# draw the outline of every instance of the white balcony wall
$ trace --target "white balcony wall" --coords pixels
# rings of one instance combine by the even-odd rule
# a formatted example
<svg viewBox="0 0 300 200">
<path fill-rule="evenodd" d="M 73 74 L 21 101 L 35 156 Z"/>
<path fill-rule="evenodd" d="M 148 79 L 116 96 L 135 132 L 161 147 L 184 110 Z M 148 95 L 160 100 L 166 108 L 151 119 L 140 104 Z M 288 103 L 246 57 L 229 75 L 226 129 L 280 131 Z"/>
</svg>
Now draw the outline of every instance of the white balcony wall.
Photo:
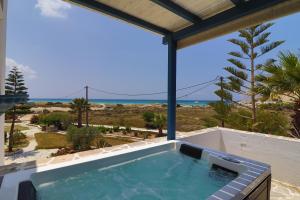
<svg viewBox="0 0 300 200">
<path fill-rule="evenodd" d="M 194 144 L 200 145 L 222 151 L 232 154 L 263 162 L 271 165 L 272 169 L 272 178 L 295 186 L 300 188 L 300 140 L 285 137 L 275 136 L 257 133 L 248 132 L 222 128 L 217 128 L 215 131 L 208 132 L 199 131 L 199 134 L 193 134 L 193 136 L 189 136 L 181 139 Z"/>
</svg>

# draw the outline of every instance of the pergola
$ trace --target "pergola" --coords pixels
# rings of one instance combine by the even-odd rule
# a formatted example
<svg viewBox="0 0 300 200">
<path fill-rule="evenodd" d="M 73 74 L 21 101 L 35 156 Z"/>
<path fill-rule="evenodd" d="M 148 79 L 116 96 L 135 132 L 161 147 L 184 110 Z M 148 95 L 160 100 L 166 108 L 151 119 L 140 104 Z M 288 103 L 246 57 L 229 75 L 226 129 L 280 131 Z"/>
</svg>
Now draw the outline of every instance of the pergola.
<svg viewBox="0 0 300 200">
<path fill-rule="evenodd" d="M 163 37 L 163 44 L 168 45 L 168 136 L 168 140 L 174 140 L 176 136 L 176 56 L 177 50 L 207 40 L 238 30 L 299 11 L 300 9 L 300 0 L 65 0 L 78 5 L 124 21 L 157 34 Z"/>
<path fill-rule="evenodd" d="M 176 58 L 177 50 L 229 33 L 254 25 L 293 13 L 300 11 L 300 0 L 64 0 L 78 5 L 104 14 L 160 35 L 163 39 L 163 44 L 168 45 L 168 139 L 171 140 L 175 139 L 176 123 Z M 0 79 L 0 92 L 4 93 L 5 46 L 5 35 L 6 29 L 5 25 L 6 11 L 5 11 L 7 0 L 0 0 Z M 0 124 L 0 132 L 1 130 L 0 145 L 1 150 L 0 157 L 1 161 L 3 157 L 3 115 Z"/>
</svg>

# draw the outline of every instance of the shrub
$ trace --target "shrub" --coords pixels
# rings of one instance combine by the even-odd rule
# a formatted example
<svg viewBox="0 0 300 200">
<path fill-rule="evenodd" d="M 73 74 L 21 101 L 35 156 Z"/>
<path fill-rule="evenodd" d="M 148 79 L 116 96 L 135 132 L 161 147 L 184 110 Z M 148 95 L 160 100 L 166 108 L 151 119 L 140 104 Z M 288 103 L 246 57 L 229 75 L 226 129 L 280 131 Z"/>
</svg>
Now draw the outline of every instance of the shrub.
<svg viewBox="0 0 300 200">
<path fill-rule="evenodd" d="M 113 128 L 113 132 L 119 132 L 120 131 L 120 127 L 118 126 L 113 126 L 112 130 Z"/>
<path fill-rule="evenodd" d="M 257 117 L 257 122 L 254 126 L 254 131 L 262 132 L 263 133 L 277 135 L 286 136 L 289 134 L 287 134 L 289 130 L 289 121 L 285 114 L 281 112 L 267 111 L 259 111 Z"/>
<path fill-rule="evenodd" d="M 85 150 L 90 149 L 93 141 L 96 137 L 100 137 L 101 135 L 101 131 L 96 127 L 86 127 L 78 128 L 74 126 L 70 126 L 68 129 L 67 133 L 67 137 L 70 142 L 71 142 L 74 149 L 79 150 Z"/>
<path fill-rule="evenodd" d="M 69 113 L 61 112 L 52 112 L 52 113 L 41 115 L 40 118 L 39 122 L 40 124 L 44 124 L 48 126 L 53 125 L 59 129 L 60 130 L 66 130 L 71 124 L 73 120 L 73 119 Z"/>
<path fill-rule="evenodd" d="M 109 130 L 110 129 L 103 126 L 98 126 L 100 127 L 97 127 L 101 133 L 106 134 Z"/>
<path fill-rule="evenodd" d="M 33 124 L 37 124 L 38 123 L 40 119 L 38 115 L 33 115 L 30 120 L 30 123 Z"/>
<path fill-rule="evenodd" d="M 295 107 L 294 106 L 292 103 L 282 102 L 277 102 L 275 103 L 267 103 L 261 104 L 260 103 L 259 108 L 263 109 L 272 110 L 281 111 L 286 109 L 287 110 L 291 110 Z"/>
<path fill-rule="evenodd" d="M 14 145 L 18 145 L 22 144 L 25 139 L 26 139 L 26 135 L 20 131 L 17 130 L 13 135 L 13 143 Z"/>
<path fill-rule="evenodd" d="M 145 122 L 145 127 L 148 128 L 155 128 L 155 127 L 153 123 L 155 115 L 154 112 L 146 112 L 144 113 L 143 114 L 143 118 Z"/>
<path fill-rule="evenodd" d="M 47 109 L 43 109 L 42 112 L 43 114 L 47 114 L 51 112 Z"/>
<path fill-rule="evenodd" d="M 131 131 L 131 127 L 127 126 L 126 125 L 125 131 L 128 133 L 132 132 Z"/>
<path fill-rule="evenodd" d="M 227 120 L 227 124 L 232 128 L 242 130 L 251 131 L 251 130 L 262 133 L 269 134 L 286 136 L 289 134 L 287 134 L 289 130 L 289 123 L 288 119 L 285 114 L 281 112 L 277 112 L 258 110 L 257 115 L 257 122 L 254 124 L 252 123 L 251 112 L 247 110 L 243 109 L 238 109 L 237 111 L 230 113 L 230 114 Z"/>
</svg>

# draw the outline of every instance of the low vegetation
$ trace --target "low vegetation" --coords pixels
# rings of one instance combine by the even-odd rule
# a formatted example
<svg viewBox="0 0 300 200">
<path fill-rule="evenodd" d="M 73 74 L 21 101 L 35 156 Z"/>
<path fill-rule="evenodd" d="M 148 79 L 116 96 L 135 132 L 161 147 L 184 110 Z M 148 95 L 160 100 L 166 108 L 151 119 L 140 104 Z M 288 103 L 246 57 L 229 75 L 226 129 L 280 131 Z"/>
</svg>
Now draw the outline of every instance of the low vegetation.
<svg viewBox="0 0 300 200">
<path fill-rule="evenodd" d="M 95 128 L 92 132 L 91 129 L 89 130 L 87 134 L 80 130 L 76 130 L 76 126 L 74 129 L 72 128 L 71 134 L 79 133 L 79 134 L 83 133 L 83 136 L 69 136 L 65 134 L 55 133 L 51 132 L 47 133 L 46 132 L 36 133 L 35 136 L 36 140 L 38 144 L 36 148 L 39 149 L 47 149 L 66 148 L 73 149 L 76 151 L 81 151 L 93 148 L 97 148 L 108 147 L 118 145 L 125 144 L 133 142 L 130 138 L 118 137 L 117 135 L 116 137 L 101 135 L 100 138 L 96 138 L 100 135 L 93 136 L 92 140 L 88 140 L 92 137 L 87 135 L 95 134 Z M 74 145 L 76 148 L 72 148 Z M 89 145 L 88 147 L 86 146 Z"/>
<path fill-rule="evenodd" d="M 50 126 L 54 126 L 59 130 L 67 130 L 67 128 L 71 125 L 73 121 L 73 117 L 67 112 L 54 112 L 46 114 L 41 114 L 37 116 L 33 116 L 31 120 L 32 123 L 36 123 L 41 125 Z"/>
<path fill-rule="evenodd" d="M 61 134 L 57 133 L 53 133 L 49 132 L 50 133 L 42 132 L 41 133 L 37 133 L 35 134 L 35 138 L 37 142 L 38 145 L 35 147 L 38 149 L 48 149 L 63 148 L 68 147 L 71 145 L 67 140 L 66 135 Z"/>
<path fill-rule="evenodd" d="M 29 144 L 29 142 L 25 134 L 18 130 L 16 130 L 13 135 L 12 142 L 12 151 L 8 151 L 8 149 L 5 151 L 12 152 L 13 152 L 19 149 L 27 147 Z M 5 134 L 5 141 L 6 145 L 8 141 L 7 137 L 7 134 Z"/>
<path fill-rule="evenodd" d="M 278 111 L 259 110 L 257 113 L 257 120 L 254 125 L 253 122 L 250 111 L 246 109 L 242 108 L 236 108 L 231 112 L 229 113 L 225 119 L 225 127 L 231 128 L 248 131 L 254 131 L 262 133 L 269 134 L 284 136 L 289 136 L 289 118 L 287 117 L 287 113 Z M 208 118 L 204 120 L 207 127 L 220 126 L 220 122 L 216 118 L 212 117 L 213 118 Z"/>
<path fill-rule="evenodd" d="M 17 131 L 21 131 L 30 130 L 28 129 L 30 128 L 19 125 L 15 125 L 14 127 L 14 131 L 17 132 Z M 4 131 L 7 132 L 9 132 L 11 127 L 9 126 L 5 126 L 5 127 Z"/>
<path fill-rule="evenodd" d="M 153 125 L 144 120 L 144 113 L 160 113 L 167 117 L 166 106 L 154 105 L 156 106 L 146 106 L 144 107 L 131 105 L 117 106 L 113 106 L 108 109 L 93 111 L 90 112 L 90 124 L 101 124 L 115 126 L 127 126 L 131 127 L 156 129 Z M 178 131 L 191 131 L 200 129 L 205 128 L 205 123 L 203 122 L 203 118 L 210 117 L 215 113 L 212 108 L 208 107 L 177 107 L 177 114 L 176 118 L 177 122 L 176 127 Z M 164 127 L 168 126 L 166 123 Z"/>
</svg>

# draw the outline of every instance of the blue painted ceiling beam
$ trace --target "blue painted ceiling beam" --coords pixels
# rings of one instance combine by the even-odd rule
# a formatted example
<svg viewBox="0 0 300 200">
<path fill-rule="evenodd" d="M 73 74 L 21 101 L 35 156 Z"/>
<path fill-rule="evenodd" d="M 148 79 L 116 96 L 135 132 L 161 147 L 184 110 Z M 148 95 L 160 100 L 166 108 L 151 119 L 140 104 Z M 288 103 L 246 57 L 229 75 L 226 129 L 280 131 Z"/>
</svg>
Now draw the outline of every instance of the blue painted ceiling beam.
<svg viewBox="0 0 300 200">
<path fill-rule="evenodd" d="M 174 33 L 172 33 L 173 38 L 178 41 L 194 35 L 203 32 L 221 25 L 235 20 L 248 15 L 252 14 L 256 12 L 283 2 L 287 0 L 251 0 L 249 1 L 245 1 L 242 6 L 236 6 L 228 10 L 209 18 L 198 23 L 183 29 Z M 167 40 L 164 37 L 163 42 L 165 44 Z"/>
<path fill-rule="evenodd" d="M 183 18 L 193 23 L 198 23 L 202 21 L 201 18 L 191 12 L 180 6 L 172 1 L 168 0 L 150 0 L 153 2 L 166 9 Z"/>
<path fill-rule="evenodd" d="M 106 5 L 97 1 L 93 0 L 68 0 L 73 2 L 91 9 L 104 13 L 108 15 L 125 21 L 132 24 L 136 25 L 154 32 L 166 36 L 164 35 L 169 35 L 171 32 L 164 28 L 158 26 L 146 21 L 128 14 L 124 12 Z"/>
</svg>

